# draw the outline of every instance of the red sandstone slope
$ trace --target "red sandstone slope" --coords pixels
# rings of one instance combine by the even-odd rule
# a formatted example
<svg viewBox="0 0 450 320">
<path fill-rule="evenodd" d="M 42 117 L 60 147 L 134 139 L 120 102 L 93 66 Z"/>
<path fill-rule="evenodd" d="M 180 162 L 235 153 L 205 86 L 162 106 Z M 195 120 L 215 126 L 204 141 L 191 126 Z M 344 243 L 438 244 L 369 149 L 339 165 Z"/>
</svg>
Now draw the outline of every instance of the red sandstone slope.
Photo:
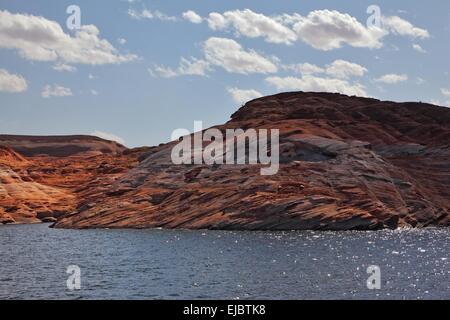
<svg viewBox="0 0 450 320">
<path fill-rule="evenodd" d="M 151 150 L 138 167 L 125 174 L 113 184 L 99 190 L 95 186 L 85 189 L 77 211 L 59 219 L 55 227 L 70 228 L 121 227 L 144 228 L 148 227 L 264 230 L 309 229 L 336 230 L 394 228 L 400 226 L 422 227 L 427 226 L 448 226 L 450 222 L 450 109 L 419 103 L 398 103 L 326 93 L 282 93 L 261 98 L 249 102 L 232 116 L 230 122 L 216 128 L 280 128 L 281 167 L 277 175 L 261 177 L 258 166 L 250 165 L 229 166 L 225 165 L 172 165 L 170 158 L 173 143 L 162 145 Z"/>
<path fill-rule="evenodd" d="M 23 165 L 28 163 L 28 162 L 25 157 L 19 154 L 9 147 L 4 146 L 0 145 L 0 165 L 4 164 L 5 165 L 11 165 L 18 166 Z"/>
<path fill-rule="evenodd" d="M 8 147 L 0 146 L 0 223 L 7 223 L 20 222 L 27 223 L 40 222 L 43 218 L 48 218 L 50 214 L 55 215 L 57 211 L 63 213 L 73 210 L 73 196 L 64 190 L 40 183 L 34 180 L 27 171 L 33 164 L 22 156 Z"/>
<path fill-rule="evenodd" d="M 8 147 L 0 146 L 0 223 L 35 223 L 45 221 L 54 221 L 61 215 L 75 211 L 80 200 L 79 194 L 92 183 L 98 191 L 102 185 L 108 185 L 124 173 L 137 165 L 139 154 L 147 149 L 129 150 L 113 142 L 94 137 L 90 138 L 85 136 L 75 142 L 73 137 L 67 137 L 66 141 L 61 137 L 33 137 L 25 136 L 24 141 L 20 140 L 20 136 L 7 140 L 15 142 L 14 148 L 21 149 L 26 145 L 27 150 L 45 150 L 55 156 L 36 156 L 27 158 Z M 84 152 L 77 152 L 76 155 L 62 156 L 61 151 L 67 152 L 73 149 L 74 143 L 82 143 L 89 148 Z"/>
<path fill-rule="evenodd" d="M 88 154 L 92 155 L 107 154 L 115 154 L 123 152 L 126 148 L 118 143 L 93 136 L 80 135 L 68 136 L 36 136 L 14 135 L 0 135 L 0 145 L 8 146 L 12 148 L 16 151 L 25 156 L 41 156 L 64 157 L 80 154 L 84 155 Z"/>
</svg>

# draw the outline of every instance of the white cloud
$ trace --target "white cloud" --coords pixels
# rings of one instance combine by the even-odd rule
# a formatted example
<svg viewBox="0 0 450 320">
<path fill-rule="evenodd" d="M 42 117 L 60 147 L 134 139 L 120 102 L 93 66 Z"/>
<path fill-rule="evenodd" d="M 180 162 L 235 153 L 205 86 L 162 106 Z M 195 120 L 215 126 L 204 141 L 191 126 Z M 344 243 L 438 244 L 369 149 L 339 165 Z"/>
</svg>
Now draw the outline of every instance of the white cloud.
<svg viewBox="0 0 450 320">
<path fill-rule="evenodd" d="M 190 60 L 183 58 L 181 58 L 180 66 L 179 66 L 178 70 L 179 74 L 184 75 L 192 75 L 205 76 L 207 71 L 210 71 L 211 69 L 210 65 L 207 61 L 199 59 L 193 58 Z"/>
<path fill-rule="evenodd" d="M 233 40 L 225 38 L 212 37 L 207 40 L 204 45 L 204 52 L 206 60 L 211 64 L 224 68 L 227 72 L 244 74 L 257 73 L 272 73 L 278 70 L 277 66 L 272 61 L 253 50 L 244 50 L 240 44 Z"/>
<path fill-rule="evenodd" d="M 363 96 L 367 96 L 364 86 L 358 83 L 351 83 L 346 80 L 330 78 L 324 78 L 311 75 L 305 75 L 299 78 L 295 77 L 270 77 L 266 78 L 266 81 L 280 90 L 300 90 L 304 91 L 327 92 L 336 92 L 350 95 Z"/>
<path fill-rule="evenodd" d="M 178 68 L 174 68 L 158 65 L 148 69 L 149 73 L 155 77 L 171 78 L 184 75 L 189 75 L 206 76 L 208 71 L 212 71 L 214 66 L 218 66 L 231 73 L 247 74 L 256 73 L 272 73 L 278 70 L 274 57 L 270 59 L 265 57 L 253 50 L 245 50 L 240 44 L 233 40 L 225 38 L 219 38 L 213 37 L 206 40 L 203 47 L 204 59 L 199 59 L 192 57 L 188 59 L 182 57 Z"/>
<path fill-rule="evenodd" d="M 424 49 L 418 44 L 413 44 L 412 46 L 414 50 L 415 50 L 421 53 L 426 53 L 428 52 Z"/>
<path fill-rule="evenodd" d="M 201 59 L 197 59 L 192 57 L 190 60 L 182 57 L 180 61 L 179 67 L 175 70 L 169 67 L 159 66 L 157 65 L 152 68 L 147 69 L 151 75 L 155 77 L 171 78 L 174 77 L 186 75 L 206 76 L 208 71 L 212 70 L 210 63 L 206 61 Z"/>
<path fill-rule="evenodd" d="M 91 94 L 96 96 L 97 94 L 98 96 L 98 91 L 97 91 L 93 89 L 89 92 L 91 92 Z"/>
<path fill-rule="evenodd" d="M 4 69 L 0 69 L 0 92 L 6 92 L 15 93 L 22 92 L 27 90 L 27 81 L 20 75 L 12 74 L 8 72 L 8 71 Z"/>
<path fill-rule="evenodd" d="M 291 14 L 283 13 L 285 14 L 278 15 L 273 17 L 274 20 L 285 25 L 290 27 L 296 23 L 302 20 L 303 18 L 300 14 L 296 13 Z"/>
<path fill-rule="evenodd" d="M 445 96 L 449 98 L 450 98 L 450 89 L 442 88 L 441 89 L 441 93 Z"/>
<path fill-rule="evenodd" d="M 121 55 L 107 40 L 99 38 L 99 31 L 97 27 L 93 25 L 85 25 L 75 32 L 74 36 L 65 33 L 58 23 L 40 16 L 24 14 L 13 14 L 7 11 L 0 11 L 0 47 L 18 50 L 19 54 L 25 59 L 37 61 L 60 61 L 65 63 L 98 65 L 105 64 L 115 64 L 127 62 L 137 59 L 137 56 L 131 54 Z"/>
<path fill-rule="evenodd" d="M 62 63 L 58 63 L 54 65 L 53 66 L 52 68 L 57 71 L 63 72 L 64 71 L 70 72 L 74 72 L 78 69 L 76 67 L 66 64 Z"/>
<path fill-rule="evenodd" d="M 338 78 L 345 79 L 349 78 L 351 76 L 356 76 L 360 77 L 364 75 L 368 70 L 364 67 L 358 64 L 350 62 L 343 60 L 335 60 L 332 64 L 327 67 L 326 72 L 326 73 L 330 75 Z"/>
<path fill-rule="evenodd" d="M 356 47 L 378 48 L 382 46 L 380 39 L 388 33 L 380 28 L 373 27 L 367 28 L 353 17 L 348 14 L 341 13 L 337 11 L 323 10 L 316 10 L 311 12 L 305 17 L 298 17 L 299 21 L 294 24 L 293 28 L 299 38 L 306 43 L 319 50 L 329 50 L 339 48 L 344 44 Z"/>
<path fill-rule="evenodd" d="M 228 27 L 228 22 L 226 18 L 221 14 L 216 12 L 212 12 L 211 14 L 210 12 L 208 19 L 207 18 L 209 28 L 213 30 L 222 30 Z"/>
<path fill-rule="evenodd" d="M 127 40 L 124 38 L 118 38 L 117 41 L 119 44 L 123 45 L 127 43 Z"/>
<path fill-rule="evenodd" d="M 71 96 L 73 95 L 71 89 L 55 84 L 53 86 L 49 85 L 46 85 L 40 95 L 44 98 L 48 98 L 52 96 L 57 97 Z"/>
<path fill-rule="evenodd" d="M 138 11 L 133 9 L 129 9 L 128 11 L 128 15 L 132 18 L 137 20 L 144 19 L 151 19 L 153 18 L 153 14 L 149 10 L 145 9 L 140 12 Z"/>
<path fill-rule="evenodd" d="M 106 132 L 96 130 L 89 135 L 91 135 L 99 137 L 103 139 L 117 142 L 123 145 L 125 142 L 126 141 L 122 138 L 114 134 Z"/>
<path fill-rule="evenodd" d="M 182 14 L 183 18 L 191 22 L 192 23 L 196 24 L 200 24 L 203 20 L 201 16 L 196 13 L 196 12 L 192 10 L 188 10 Z"/>
<path fill-rule="evenodd" d="M 176 17 L 172 16 L 170 16 L 157 10 L 155 11 L 151 11 L 147 9 L 143 9 L 142 11 L 138 11 L 133 9 L 129 9 L 128 11 L 128 15 L 132 18 L 137 20 L 146 19 L 157 19 L 163 21 L 176 21 L 177 19 Z"/>
<path fill-rule="evenodd" d="M 218 30 L 233 29 L 238 36 L 241 35 L 252 38 L 263 37 L 268 42 L 290 44 L 296 41 L 297 38 L 295 32 L 286 26 L 272 18 L 259 13 L 256 13 L 248 9 L 243 10 L 226 11 L 222 14 L 214 12 L 209 15 L 208 22 L 209 27 L 214 30 Z"/>
<path fill-rule="evenodd" d="M 267 42 L 289 44 L 299 40 L 319 50 L 330 50 L 339 48 L 346 44 L 354 47 L 379 48 L 383 46 L 382 39 L 390 33 L 397 35 L 415 38 L 425 38 L 429 37 L 428 31 L 414 26 L 409 22 L 397 16 L 382 17 L 383 27 L 367 26 L 351 15 L 334 10 L 314 10 L 303 16 L 297 13 L 269 16 L 254 12 L 249 9 L 228 11 L 223 13 L 211 12 L 206 20 L 210 29 L 217 31 L 233 31 L 237 37 L 242 36 L 253 38 L 260 37 L 264 38 Z"/>
<path fill-rule="evenodd" d="M 343 60 L 339 59 L 324 67 L 320 67 L 314 64 L 306 63 L 297 64 L 284 66 L 285 69 L 294 71 L 303 75 L 307 75 L 318 74 L 324 73 L 331 76 L 335 78 L 347 79 L 351 77 L 362 77 L 368 70 L 364 67 L 358 64 Z"/>
<path fill-rule="evenodd" d="M 149 68 L 148 71 L 153 77 L 159 77 L 157 76 L 164 78 L 172 78 L 178 76 L 178 73 L 174 70 L 168 67 L 156 65 L 152 68 Z"/>
<path fill-rule="evenodd" d="M 252 89 L 246 90 L 235 88 L 228 88 L 227 90 L 231 95 L 233 99 L 236 103 L 243 104 L 248 101 L 258 98 L 263 96 L 263 94 L 257 91 Z"/>
<path fill-rule="evenodd" d="M 303 63 L 299 64 L 289 65 L 285 67 L 286 69 L 291 70 L 298 73 L 304 74 L 308 74 L 323 73 L 325 70 L 322 68 L 316 65 L 308 63 Z"/>
<path fill-rule="evenodd" d="M 379 82 L 387 84 L 394 84 L 407 81 L 408 79 L 408 75 L 404 74 L 386 74 L 374 80 L 377 82 Z"/>
<path fill-rule="evenodd" d="M 431 37 L 428 31 L 424 29 L 413 26 L 411 23 L 397 16 L 390 16 L 388 17 L 383 17 L 382 20 L 384 28 L 392 33 L 404 36 L 409 36 L 413 38 L 420 38 L 422 39 Z"/>
<path fill-rule="evenodd" d="M 97 78 L 97 77 L 91 74 L 89 74 L 88 77 L 91 81 L 92 80 L 96 78 Z"/>
</svg>

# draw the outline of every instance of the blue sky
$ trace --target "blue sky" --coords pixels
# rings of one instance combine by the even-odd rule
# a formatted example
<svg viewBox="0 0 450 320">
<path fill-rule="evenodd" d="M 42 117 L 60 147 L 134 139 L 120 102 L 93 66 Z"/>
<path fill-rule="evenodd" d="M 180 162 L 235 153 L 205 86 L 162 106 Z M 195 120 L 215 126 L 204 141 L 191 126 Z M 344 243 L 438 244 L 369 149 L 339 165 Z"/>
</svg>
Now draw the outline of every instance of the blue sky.
<svg viewBox="0 0 450 320">
<path fill-rule="evenodd" d="M 448 58 L 450 54 L 450 1 L 436 1 L 429 3 L 419 1 L 293 1 L 88 1 L 12 1 L 2 0 L 0 4 L 0 133 L 45 135 L 58 134 L 95 134 L 123 141 L 127 146 L 154 145 L 168 140 L 175 128 L 192 128 L 194 120 L 202 120 L 205 126 L 223 123 L 244 101 L 258 96 L 293 90 L 341 92 L 398 101 L 423 101 L 450 106 L 450 80 Z M 78 5 L 81 11 L 81 29 L 69 30 L 66 25 L 68 5 Z M 367 24 L 367 8 L 374 3 L 380 8 L 379 24 Z"/>
</svg>

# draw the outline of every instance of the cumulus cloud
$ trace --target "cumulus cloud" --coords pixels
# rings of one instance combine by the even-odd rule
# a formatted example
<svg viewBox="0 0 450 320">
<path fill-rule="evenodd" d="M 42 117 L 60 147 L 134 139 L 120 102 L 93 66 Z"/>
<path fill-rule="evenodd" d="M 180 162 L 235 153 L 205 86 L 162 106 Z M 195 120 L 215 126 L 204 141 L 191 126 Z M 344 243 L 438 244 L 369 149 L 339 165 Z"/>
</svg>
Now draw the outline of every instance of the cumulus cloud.
<svg viewBox="0 0 450 320">
<path fill-rule="evenodd" d="M 70 72 L 74 72 L 78 69 L 76 67 L 66 64 L 62 63 L 58 63 L 54 65 L 53 66 L 52 68 L 57 71 L 63 72 L 64 71 Z"/>
<path fill-rule="evenodd" d="M 323 73 L 325 70 L 322 68 L 314 64 L 306 63 L 300 63 L 302 64 L 297 64 L 289 65 L 285 67 L 286 69 L 291 70 L 298 73 L 304 74 L 308 74 Z"/>
<path fill-rule="evenodd" d="M 305 75 L 299 78 L 297 77 L 269 77 L 265 80 L 270 84 L 274 86 L 279 90 L 299 90 L 304 91 L 327 92 L 336 92 L 349 95 L 363 96 L 367 96 L 364 86 L 358 83 L 351 83 L 347 80 L 324 77 L 319 77 L 311 75 Z"/>
<path fill-rule="evenodd" d="M 247 90 L 235 88 L 228 88 L 227 90 L 231 95 L 233 99 L 236 103 L 243 104 L 248 101 L 258 98 L 263 96 L 263 94 L 258 91 L 251 89 Z"/>
<path fill-rule="evenodd" d="M 421 53 L 425 53 L 428 52 L 424 49 L 418 44 L 413 44 L 412 46 L 414 50 L 415 50 Z"/>
<path fill-rule="evenodd" d="M 351 16 L 334 10 L 316 10 L 311 12 L 305 17 L 303 17 L 293 25 L 293 28 L 301 40 L 315 48 L 321 50 L 330 50 L 340 48 L 344 43 L 354 47 L 378 48 L 382 46 L 381 38 L 386 35 L 386 31 L 376 27 L 366 27 Z"/>
<path fill-rule="evenodd" d="M 155 77 L 170 78 L 177 77 L 178 75 L 178 73 L 174 70 L 172 68 L 158 65 L 156 65 L 152 68 L 148 68 L 148 72 L 149 72 L 151 76 Z"/>
<path fill-rule="evenodd" d="M 105 64 L 117 64 L 131 61 L 137 58 L 134 54 L 120 54 L 107 40 L 99 38 L 99 29 L 94 25 L 85 25 L 75 32 L 74 36 L 65 33 L 58 23 L 40 16 L 24 14 L 14 14 L 4 10 L 0 12 L 0 47 L 18 50 L 19 54 L 25 59 L 37 61 L 54 61 L 58 60 L 65 63 L 98 65 Z"/>
<path fill-rule="evenodd" d="M 275 63 L 253 50 L 246 50 L 238 43 L 232 39 L 212 37 L 207 40 L 204 45 L 204 52 L 206 60 L 212 65 L 219 66 L 231 73 L 247 74 L 256 73 L 272 73 L 277 71 L 278 69 Z"/>
<path fill-rule="evenodd" d="M 212 71 L 214 67 L 220 67 L 231 73 L 247 74 L 258 73 L 275 73 L 278 69 L 276 63 L 270 59 L 265 57 L 253 50 L 245 50 L 240 44 L 233 40 L 225 38 L 219 38 L 213 37 L 204 42 L 203 48 L 204 58 L 200 59 L 192 57 L 188 59 L 182 57 L 178 67 L 174 68 L 158 65 L 148 69 L 149 73 L 155 77 L 171 78 L 179 76 L 188 75 L 206 76 L 208 71 Z"/>
<path fill-rule="evenodd" d="M 374 80 L 377 82 L 388 84 L 394 84 L 407 81 L 408 79 L 408 75 L 404 74 L 386 74 Z"/>
<path fill-rule="evenodd" d="M 179 65 L 178 71 L 180 74 L 185 75 L 192 75 L 205 76 L 207 72 L 211 70 L 210 63 L 206 61 L 201 59 L 197 59 L 192 57 L 191 60 L 185 59 L 186 58 L 181 58 L 180 67 Z"/>
<path fill-rule="evenodd" d="M 137 20 L 148 19 L 155 19 L 163 21 L 176 21 L 177 19 L 176 17 L 172 16 L 170 16 L 157 10 L 155 11 L 151 11 L 147 9 L 144 9 L 140 11 L 135 10 L 130 8 L 128 11 L 128 15 L 132 18 Z"/>
<path fill-rule="evenodd" d="M 294 71 L 303 75 L 322 74 L 326 74 L 334 78 L 347 79 L 351 77 L 362 77 L 368 70 L 364 67 L 358 64 L 344 60 L 338 59 L 329 64 L 324 67 L 321 67 L 314 64 L 306 63 L 297 64 L 284 66 L 285 69 Z"/>
<path fill-rule="evenodd" d="M 208 71 L 212 70 L 210 63 L 204 60 L 191 57 L 191 59 L 187 59 L 182 57 L 179 65 L 177 69 L 173 69 L 169 67 L 159 66 L 157 65 L 152 68 L 147 69 L 152 76 L 157 77 L 169 78 L 186 75 L 197 76 L 206 76 Z"/>
<path fill-rule="evenodd" d="M 196 24 L 200 24 L 203 20 L 201 16 L 196 13 L 196 12 L 192 10 L 185 11 L 182 15 L 184 19 L 189 21 L 192 23 Z"/>
<path fill-rule="evenodd" d="M 223 13 L 213 12 L 206 18 L 209 28 L 216 31 L 233 31 L 236 36 L 244 36 L 252 38 L 263 37 L 267 42 L 289 44 L 299 40 L 319 50 L 330 50 L 339 48 L 346 44 L 354 47 L 379 48 L 383 45 L 382 39 L 390 33 L 403 36 L 410 36 L 414 38 L 425 38 L 429 37 L 428 31 L 414 26 L 409 22 L 397 16 L 382 17 L 383 27 L 367 26 L 361 23 L 351 15 L 334 10 L 314 10 L 303 16 L 297 13 L 269 16 L 254 12 L 249 9 L 228 11 Z"/>
<path fill-rule="evenodd" d="M 13 74 L 9 73 L 8 71 L 4 69 L 0 69 L 0 92 L 19 93 L 27 90 L 27 82 L 21 75 Z"/>
<path fill-rule="evenodd" d="M 56 97 L 72 96 L 73 95 L 71 89 L 55 84 L 53 85 L 46 85 L 43 89 L 40 95 L 44 98 L 49 98 L 53 96 Z"/>
<path fill-rule="evenodd" d="M 326 73 L 332 76 L 339 78 L 346 79 L 352 76 L 362 77 L 368 70 L 364 67 L 358 64 L 350 62 L 343 60 L 336 60 L 326 68 Z"/>
<path fill-rule="evenodd" d="M 215 12 L 211 12 L 213 13 L 210 13 L 208 18 L 207 20 L 209 28 L 213 30 L 223 30 L 227 28 L 228 24 L 228 22 L 226 18 L 222 14 Z"/>
<path fill-rule="evenodd" d="M 242 35 L 250 38 L 263 37 L 268 42 L 290 44 L 296 41 L 297 38 L 295 32 L 286 26 L 272 18 L 259 13 L 256 13 L 248 9 L 243 10 L 226 11 L 222 14 L 215 12 L 211 13 L 208 18 L 208 24 L 211 29 L 218 30 L 232 29 L 238 36 Z"/>
<path fill-rule="evenodd" d="M 91 135 L 99 137 L 103 139 L 117 142 L 123 145 L 125 142 L 126 141 L 122 138 L 114 134 L 97 130 L 89 134 Z"/>
<path fill-rule="evenodd" d="M 403 19 L 397 16 L 390 16 L 388 17 L 383 17 L 382 19 L 383 27 L 387 30 L 395 34 L 405 36 L 409 36 L 413 38 L 419 38 L 423 39 L 431 37 L 427 30 L 413 26 L 410 22 Z"/>
</svg>

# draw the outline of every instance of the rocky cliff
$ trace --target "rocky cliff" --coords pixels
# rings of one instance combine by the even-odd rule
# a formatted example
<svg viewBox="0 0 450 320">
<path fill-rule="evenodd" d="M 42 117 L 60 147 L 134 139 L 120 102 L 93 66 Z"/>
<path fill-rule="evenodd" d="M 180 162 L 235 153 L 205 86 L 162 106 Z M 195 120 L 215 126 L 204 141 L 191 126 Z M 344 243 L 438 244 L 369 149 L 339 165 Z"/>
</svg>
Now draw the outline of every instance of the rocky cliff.
<svg viewBox="0 0 450 320">
<path fill-rule="evenodd" d="M 113 142 L 94 137 L 82 136 L 64 138 L 58 137 L 0 136 L 1 143 L 7 142 L 10 147 L 0 145 L 0 223 L 28 223 L 51 222 L 63 215 L 77 210 L 77 205 L 82 199 L 82 193 L 84 189 L 94 185 L 97 191 L 104 185 L 108 185 L 120 176 L 138 164 L 137 157 L 146 149 L 129 150 Z M 14 150 L 20 150 L 31 157 L 26 157 Z M 76 145 L 81 146 L 85 146 L 83 150 L 72 147 Z"/>
<path fill-rule="evenodd" d="M 113 141 L 105 140 L 99 137 L 82 135 L 64 136 L 37 136 L 15 135 L 0 135 L 0 145 L 11 147 L 13 149 L 23 155 L 32 157 L 37 156 L 64 157 L 80 154 L 84 155 L 115 154 L 123 152 L 126 148 L 118 143 Z"/>
<path fill-rule="evenodd" d="M 276 128 L 280 130 L 280 169 L 275 176 L 261 176 L 259 165 L 174 165 L 169 157 L 174 143 L 164 144 L 141 153 L 141 162 L 133 169 L 124 172 L 108 183 L 102 183 L 102 176 L 78 191 L 76 210 L 59 218 L 55 226 L 61 228 L 119 228 L 123 227 L 142 228 L 162 227 L 167 228 L 266 230 L 314 229 L 319 230 L 370 230 L 384 228 L 440 226 L 450 226 L 450 109 L 421 103 L 398 103 L 326 93 L 308 93 L 296 92 L 264 97 L 249 102 L 231 116 L 231 121 L 216 127 L 223 132 L 226 128 Z"/>
</svg>

